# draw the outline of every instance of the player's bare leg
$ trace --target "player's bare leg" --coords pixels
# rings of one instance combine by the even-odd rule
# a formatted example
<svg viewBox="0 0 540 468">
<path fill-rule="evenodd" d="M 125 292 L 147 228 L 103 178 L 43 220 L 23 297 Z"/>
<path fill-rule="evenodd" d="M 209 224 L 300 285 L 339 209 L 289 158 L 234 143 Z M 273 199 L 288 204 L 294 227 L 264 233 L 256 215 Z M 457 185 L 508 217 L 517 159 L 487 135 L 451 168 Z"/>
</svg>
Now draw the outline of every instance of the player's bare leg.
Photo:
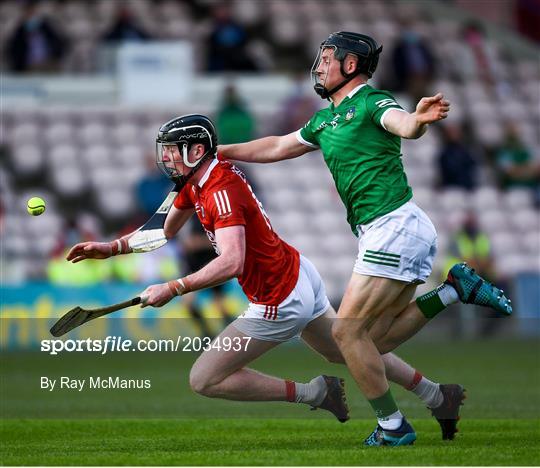
<svg viewBox="0 0 540 468">
<path fill-rule="evenodd" d="M 341 364 L 345 364 L 345 360 L 332 335 L 332 326 L 337 318 L 337 314 L 331 306 L 323 315 L 312 321 L 307 326 L 302 333 L 301 337 L 306 344 L 330 362 Z M 385 366 L 386 377 L 391 381 L 409 389 L 413 381 L 415 374 L 415 369 L 397 356 L 392 353 L 388 353 L 381 355 Z"/>
<path fill-rule="evenodd" d="M 330 362 L 341 364 L 345 364 L 345 360 L 332 335 L 332 326 L 337 318 L 337 314 L 331 306 L 323 315 L 309 323 L 302 333 L 301 337 L 306 344 Z M 386 353 L 381 356 L 384 363 L 386 376 L 388 380 L 393 382 L 411 391 L 416 387 L 415 379 L 418 379 L 416 369 L 404 361 L 396 355 L 392 353 Z M 437 394 L 438 384 L 428 381 L 433 384 L 430 395 L 422 394 L 417 395 L 430 407 L 433 408 L 432 403 L 436 406 L 439 401 Z"/>
<path fill-rule="evenodd" d="M 308 324 L 301 336 L 304 342 L 315 351 L 320 354 L 330 362 L 340 364 L 345 364 L 345 360 L 332 335 L 332 326 L 337 318 L 337 314 L 331 306 L 324 314 Z M 392 353 L 387 353 L 381 356 L 384 362 L 386 375 L 389 380 L 402 386 L 409 389 L 413 381 L 415 374 L 415 369 L 397 356 Z"/>
<path fill-rule="evenodd" d="M 333 335 L 355 380 L 364 394 L 369 399 L 377 398 L 388 390 L 388 384 L 385 376 L 384 363 L 374 342 L 379 336 L 384 334 L 390 326 L 395 315 L 400 313 L 396 306 L 402 293 L 406 287 L 405 283 L 384 278 L 361 275 L 354 272 L 339 309 L 338 317 L 333 326 Z M 371 335 L 376 332 L 375 336 Z"/>
<path fill-rule="evenodd" d="M 373 434 L 364 442 L 368 445 L 403 445 L 413 443 L 416 438 L 415 432 L 402 416 L 392 395 L 386 378 L 384 362 L 369 332 L 381 317 L 391 325 L 391 317 L 397 315 L 405 308 L 400 298 L 407 286 L 405 282 L 353 273 L 340 307 L 338 317 L 333 326 L 333 335 L 350 371 L 362 392 L 366 397 L 375 411 L 379 424 Z"/>
<path fill-rule="evenodd" d="M 429 320 L 420 310 L 415 301 L 411 301 L 416 291 L 416 285 L 396 281 L 394 282 L 404 286 L 393 302 L 390 307 L 383 311 L 370 329 L 370 335 L 382 354 L 388 353 L 413 336 L 426 325 Z"/>
<path fill-rule="evenodd" d="M 345 360 L 332 335 L 332 327 L 338 315 L 331 306 L 324 314 L 311 321 L 304 329 L 301 335 L 302 340 L 311 348 L 322 356 L 328 361 L 332 363 L 345 364 Z"/>
<path fill-rule="evenodd" d="M 432 412 L 441 426 L 443 440 L 452 440 L 457 430 L 457 422 L 459 418 L 459 410 L 465 396 L 462 385 L 456 384 L 441 384 L 432 381 L 424 376 L 417 370 L 393 353 L 382 354 L 387 379 L 416 394 Z M 323 315 L 309 323 L 302 333 L 302 338 L 305 343 L 330 362 L 334 363 L 345 364 L 345 361 L 332 335 L 332 326 L 337 317 L 335 310 L 331 307 Z"/>
<path fill-rule="evenodd" d="M 375 332 L 377 344 L 381 352 L 386 353 L 390 352 L 413 336 L 427 324 L 429 320 L 419 309 L 417 303 L 414 301 L 408 304 L 398 315 L 393 317 L 390 324 L 377 324 Z"/>
<path fill-rule="evenodd" d="M 343 389 L 343 381 L 335 377 L 321 376 L 315 378 L 307 384 L 290 381 L 264 374 L 244 367 L 248 364 L 279 344 L 278 342 L 267 341 L 251 338 L 248 344 L 243 346 L 241 351 L 230 350 L 226 351 L 212 348 L 202 354 L 193 365 L 190 375 L 190 384 L 193 390 L 202 395 L 209 397 L 243 401 L 284 401 L 304 403 L 330 411 L 342 422 L 346 421 L 349 417 Z M 247 343 L 247 335 L 237 330 L 232 323 L 218 337 L 223 343 L 223 338 L 228 337 L 234 342 L 238 338 L 243 343 Z"/>
<path fill-rule="evenodd" d="M 190 373 L 190 385 L 194 391 L 204 396 L 222 398 L 234 400 L 259 401 L 286 401 L 286 391 L 283 379 L 266 375 L 244 367 L 280 343 L 253 339 L 247 340 L 249 338 L 230 324 L 218 337 L 221 342 L 226 338 L 230 338 L 233 343 L 238 339 L 242 350 L 231 349 L 227 351 L 213 348 L 203 352 L 195 362 Z"/>
</svg>

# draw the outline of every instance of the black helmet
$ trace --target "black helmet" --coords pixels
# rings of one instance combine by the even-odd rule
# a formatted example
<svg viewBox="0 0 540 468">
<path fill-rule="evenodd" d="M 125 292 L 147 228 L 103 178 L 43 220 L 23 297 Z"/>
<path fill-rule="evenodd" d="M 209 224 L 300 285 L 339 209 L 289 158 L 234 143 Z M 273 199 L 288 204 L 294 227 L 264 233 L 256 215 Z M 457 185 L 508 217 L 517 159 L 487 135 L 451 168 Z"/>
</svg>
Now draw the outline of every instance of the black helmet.
<svg viewBox="0 0 540 468">
<path fill-rule="evenodd" d="M 326 40 L 321 43 L 317 56 L 311 70 L 312 79 L 315 91 L 323 98 L 328 98 L 359 74 L 364 73 L 370 78 L 376 70 L 382 46 L 379 46 L 375 40 L 369 36 L 352 32 L 336 32 L 331 34 Z M 325 89 L 324 84 L 318 82 L 318 76 L 316 72 L 321 58 L 322 52 L 326 48 L 334 48 L 334 58 L 340 61 L 340 70 L 345 79 L 342 83 L 330 90 Z M 343 67 L 345 58 L 349 54 L 355 55 L 358 59 L 356 70 L 350 73 L 346 73 Z"/>
<path fill-rule="evenodd" d="M 193 114 L 177 117 L 169 121 L 160 127 L 156 141 L 156 150 L 157 164 L 161 171 L 165 173 L 169 178 L 178 183 L 184 183 L 194 174 L 204 161 L 208 159 L 216 156 L 217 148 L 217 135 L 214 125 L 210 119 L 203 115 Z M 172 145 L 176 145 L 184 165 L 192 169 L 188 174 L 183 174 L 175 167 L 167 166 L 163 159 L 163 147 Z M 193 144 L 202 144 L 205 150 L 203 155 L 197 161 L 189 162 L 188 155 L 190 149 Z"/>
</svg>

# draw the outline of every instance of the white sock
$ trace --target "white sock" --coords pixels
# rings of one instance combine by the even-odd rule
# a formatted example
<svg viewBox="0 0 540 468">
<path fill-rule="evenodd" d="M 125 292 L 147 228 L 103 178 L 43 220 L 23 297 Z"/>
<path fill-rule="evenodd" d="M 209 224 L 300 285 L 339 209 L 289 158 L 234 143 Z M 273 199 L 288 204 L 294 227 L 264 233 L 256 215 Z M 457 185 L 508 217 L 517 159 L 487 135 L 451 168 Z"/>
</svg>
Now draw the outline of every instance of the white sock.
<svg viewBox="0 0 540 468">
<path fill-rule="evenodd" d="M 455 303 L 459 301 L 459 297 L 457 292 L 454 287 L 448 284 L 444 283 L 437 288 L 437 293 L 443 305 L 447 306 L 451 304 Z"/>
<path fill-rule="evenodd" d="M 443 395 L 440 389 L 439 384 L 431 381 L 424 376 L 412 391 L 426 404 L 428 408 L 436 408 L 440 406 L 443 402 Z"/>
<path fill-rule="evenodd" d="M 323 376 L 318 376 L 311 380 L 309 383 L 305 384 L 295 382 L 296 396 L 295 401 L 298 403 L 304 403 L 316 406 L 322 403 L 322 402 L 326 396 L 328 389 L 326 382 Z"/>
<path fill-rule="evenodd" d="M 394 413 L 384 418 L 378 418 L 378 423 L 383 429 L 390 430 L 394 430 L 398 429 L 401 425 L 403 420 L 403 416 L 399 410 Z"/>
</svg>

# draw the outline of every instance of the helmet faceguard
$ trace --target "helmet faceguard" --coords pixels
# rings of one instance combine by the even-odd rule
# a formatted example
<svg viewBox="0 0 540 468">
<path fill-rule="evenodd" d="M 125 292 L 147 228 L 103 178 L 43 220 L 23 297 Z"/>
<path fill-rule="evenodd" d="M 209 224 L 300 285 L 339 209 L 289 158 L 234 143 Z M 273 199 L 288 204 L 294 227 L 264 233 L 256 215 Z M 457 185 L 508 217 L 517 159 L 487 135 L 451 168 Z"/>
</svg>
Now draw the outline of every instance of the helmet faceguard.
<svg viewBox="0 0 540 468">
<path fill-rule="evenodd" d="M 379 46 L 374 39 L 366 35 L 350 32 L 337 32 L 331 34 L 326 40 L 321 43 L 318 53 L 311 69 L 311 76 L 315 92 L 324 99 L 328 99 L 336 92 L 361 73 L 365 74 L 370 78 L 375 71 L 378 63 L 379 55 L 382 50 L 382 46 Z M 334 58 L 340 62 L 340 70 L 344 79 L 340 84 L 329 90 L 325 87 L 325 83 L 320 83 L 317 71 L 319 67 L 323 50 L 331 48 L 334 52 Z M 356 68 L 353 72 L 347 73 L 344 68 L 345 59 L 348 54 L 355 55 L 358 59 Z"/>
<path fill-rule="evenodd" d="M 175 118 L 166 123 L 160 128 L 156 142 L 156 162 L 158 167 L 165 175 L 176 183 L 185 183 L 199 168 L 205 161 L 216 156 L 217 146 L 217 137 L 214 125 L 207 117 L 196 114 L 192 114 Z M 189 151 L 194 144 L 203 144 L 205 152 L 196 161 L 189 161 Z M 185 168 L 189 169 L 186 174 Z"/>
</svg>

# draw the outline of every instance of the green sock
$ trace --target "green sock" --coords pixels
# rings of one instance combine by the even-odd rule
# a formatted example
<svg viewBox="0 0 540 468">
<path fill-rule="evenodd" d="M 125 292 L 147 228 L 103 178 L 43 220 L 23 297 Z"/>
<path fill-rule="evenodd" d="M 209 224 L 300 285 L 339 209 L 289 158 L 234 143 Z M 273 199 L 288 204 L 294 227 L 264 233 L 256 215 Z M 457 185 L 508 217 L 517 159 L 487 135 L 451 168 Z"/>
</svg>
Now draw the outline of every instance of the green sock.
<svg viewBox="0 0 540 468">
<path fill-rule="evenodd" d="M 397 412 L 398 411 L 398 407 L 394 399 L 390 389 L 388 389 L 386 393 L 379 397 L 371 400 L 368 400 L 374 411 L 376 415 L 376 417 L 380 419 L 385 418 Z"/>
<path fill-rule="evenodd" d="M 417 306 L 426 318 L 431 319 L 447 307 L 442 301 L 439 295 L 440 290 L 447 285 L 442 284 L 435 289 L 417 298 L 416 301 Z"/>
</svg>

